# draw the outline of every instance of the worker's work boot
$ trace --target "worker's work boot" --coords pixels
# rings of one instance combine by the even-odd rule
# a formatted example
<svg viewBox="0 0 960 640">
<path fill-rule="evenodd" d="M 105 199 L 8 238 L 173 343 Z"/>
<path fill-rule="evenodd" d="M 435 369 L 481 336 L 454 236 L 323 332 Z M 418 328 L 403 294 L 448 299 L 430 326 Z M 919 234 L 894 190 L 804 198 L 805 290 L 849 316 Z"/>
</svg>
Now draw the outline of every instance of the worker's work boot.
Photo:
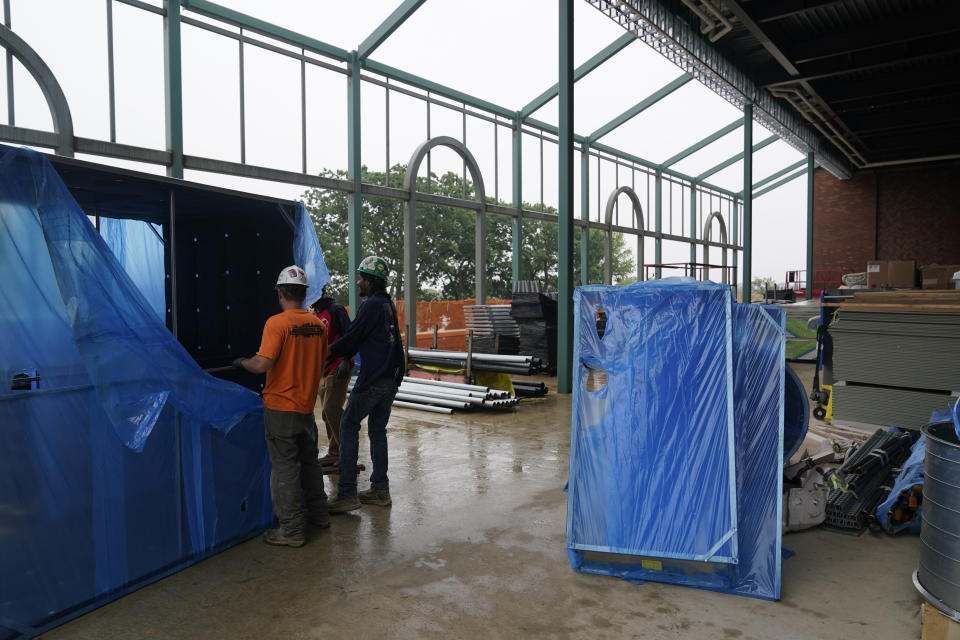
<svg viewBox="0 0 960 640">
<path fill-rule="evenodd" d="M 328 504 L 329 513 L 344 513 L 355 510 L 360 509 L 362 505 L 358 497 L 356 496 L 339 496 L 339 495 Z"/>
<path fill-rule="evenodd" d="M 388 506 L 392 504 L 390 493 L 387 491 L 378 491 L 372 488 L 365 491 L 360 492 L 358 496 L 361 503 L 366 504 L 370 504 L 378 506 Z"/>
<path fill-rule="evenodd" d="M 283 533 L 280 527 L 275 527 L 264 532 L 263 537 L 263 541 L 268 544 L 279 546 L 288 546 L 298 548 L 304 546 L 306 537 L 302 534 L 298 536 L 289 536 Z"/>
</svg>

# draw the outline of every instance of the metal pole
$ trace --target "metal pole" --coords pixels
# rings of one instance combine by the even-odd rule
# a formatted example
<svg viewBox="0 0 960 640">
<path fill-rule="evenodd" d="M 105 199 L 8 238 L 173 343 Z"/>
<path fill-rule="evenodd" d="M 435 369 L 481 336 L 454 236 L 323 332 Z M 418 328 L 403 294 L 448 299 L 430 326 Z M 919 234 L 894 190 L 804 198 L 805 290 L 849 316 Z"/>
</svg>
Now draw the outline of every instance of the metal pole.
<svg viewBox="0 0 960 640">
<path fill-rule="evenodd" d="M 743 302 L 749 303 L 751 299 L 752 259 L 752 151 L 753 144 L 752 139 L 752 125 L 753 103 L 747 103 L 744 107 L 744 122 L 743 193 L 743 263 L 742 270 Z"/>
<path fill-rule="evenodd" d="M 6 51 L 6 84 L 7 92 L 8 124 L 15 127 L 14 85 L 13 76 L 13 56 L 8 48 Z M 12 27 L 10 0 L 3 0 L 5 26 L 9 29 Z"/>
<path fill-rule="evenodd" d="M 815 165 L 813 152 L 808 152 L 807 157 L 807 231 L 806 254 L 806 299 L 811 300 L 814 294 L 813 287 L 813 241 L 814 219 L 814 171 Z"/>
<path fill-rule="evenodd" d="M 574 117 L 574 66 L 573 62 L 574 40 L 574 25 L 573 0 L 559 0 L 559 96 L 558 183 L 559 187 L 558 202 L 558 290 L 557 377 L 558 393 L 571 393 L 572 387 L 573 315 L 572 286 L 573 236 L 573 187 Z"/>
<path fill-rule="evenodd" d="M 242 38 L 243 32 L 241 27 L 240 34 L 240 39 L 238 40 L 239 52 L 239 110 L 240 148 L 241 164 L 246 164 L 245 125 L 245 72 L 244 43 Z"/>
<path fill-rule="evenodd" d="M 690 235 L 691 240 L 690 247 L 690 261 L 693 266 L 697 261 L 697 226 L 696 224 L 697 216 L 696 183 L 691 183 L 691 189 L 689 203 L 690 209 L 689 213 Z"/>
<path fill-rule="evenodd" d="M 522 278 L 522 229 L 523 225 L 521 216 L 522 210 L 522 121 L 518 111 L 513 124 L 512 155 L 512 205 L 517 211 L 517 216 L 513 219 L 512 236 L 512 276 L 514 287 Z"/>
<path fill-rule="evenodd" d="M 494 142 L 494 202 L 499 205 L 500 203 L 498 186 L 499 174 L 499 153 L 498 149 L 499 121 L 499 116 L 495 114 L 495 123 L 493 124 Z"/>
<path fill-rule="evenodd" d="M 390 97 L 389 78 L 386 79 L 384 90 L 385 98 L 385 180 L 384 185 L 388 187 L 390 186 Z"/>
<path fill-rule="evenodd" d="M 305 175 L 307 172 L 307 127 L 306 104 L 306 63 L 304 59 L 301 59 L 301 137 L 302 171 Z M 305 55 L 305 51 L 301 48 L 301 55 Z"/>
<path fill-rule="evenodd" d="M 171 154 L 171 164 L 166 171 L 170 177 L 183 178 L 183 110 L 180 0 L 164 0 L 163 5 L 165 13 L 164 22 L 164 68 L 166 145 Z"/>
<path fill-rule="evenodd" d="M 355 276 L 361 260 L 362 199 L 361 182 L 361 67 L 357 52 L 353 51 L 350 55 L 349 67 L 351 73 L 348 79 L 348 178 L 353 181 L 354 189 L 350 196 L 348 206 L 348 277 L 349 301 L 351 315 L 355 316 L 359 305 L 359 299 Z"/>
<path fill-rule="evenodd" d="M 581 149 L 581 219 L 585 221 L 589 221 L 589 147 L 584 143 Z M 589 283 L 589 227 L 585 225 L 581 230 L 580 273 L 580 282 L 585 285 Z"/>
<path fill-rule="evenodd" d="M 739 203 L 735 198 L 732 203 L 732 236 L 731 244 L 736 245 L 739 243 Z M 732 262 L 735 271 L 737 270 L 739 252 L 733 249 L 732 253 L 733 257 Z M 733 282 L 736 284 L 736 277 Z"/>
<path fill-rule="evenodd" d="M 108 72 L 108 90 L 109 112 L 110 142 L 116 142 L 116 122 L 115 99 L 114 47 L 113 26 L 113 10 L 112 8 L 113 0 L 106 0 L 107 36 Z"/>
<path fill-rule="evenodd" d="M 173 336 L 178 339 L 178 316 L 176 246 L 176 228 L 175 215 L 176 211 L 175 194 L 172 190 L 169 193 L 169 231 L 170 267 L 171 328 Z"/>
<path fill-rule="evenodd" d="M 659 234 L 662 229 L 662 185 L 663 179 L 662 172 L 658 169 L 655 175 L 655 231 Z M 659 235 L 655 239 L 655 263 L 658 265 L 662 264 L 662 241 Z M 655 278 L 659 280 L 662 276 L 662 267 L 658 266 L 655 269 Z"/>
</svg>

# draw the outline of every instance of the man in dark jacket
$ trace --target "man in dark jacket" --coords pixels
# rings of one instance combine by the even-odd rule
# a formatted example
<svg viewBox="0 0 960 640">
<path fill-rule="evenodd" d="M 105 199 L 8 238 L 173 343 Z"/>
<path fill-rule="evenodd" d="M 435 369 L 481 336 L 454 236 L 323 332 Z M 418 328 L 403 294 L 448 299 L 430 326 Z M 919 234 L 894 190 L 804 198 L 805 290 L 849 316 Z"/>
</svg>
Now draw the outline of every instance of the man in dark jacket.
<svg viewBox="0 0 960 640">
<path fill-rule="evenodd" d="M 320 460 L 325 465 L 337 465 L 340 449 L 339 429 L 348 385 L 354 365 L 353 358 L 329 358 L 325 366 L 320 382 L 318 394 L 322 418 L 325 425 L 328 444 L 327 455 Z M 313 304 L 312 309 L 326 330 L 329 343 L 333 343 L 346 333 L 350 325 L 350 320 L 344 307 L 328 294 L 328 285 L 322 289 L 322 297 Z"/>
<path fill-rule="evenodd" d="M 406 372 L 396 308 L 386 289 L 388 270 L 386 262 L 377 256 L 368 256 L 359 265 L 357 283 L 360 295 L 368 299 L 360 306 L 352 325 L 341 338 L 330 345 L 330 356 L 348 358 L 359 353 L 361 368 L 340 423 L 340 449 L 338 495 L 329 505 L 329 513 L 342 513 L 360 508 L 363 503 L 387 506 L 392 504 L 387 476 L 388 462 L 386 427 L 397 390 Z M 368 417 L 367 425 L 373 466 L 370 489 L 358 494 L 356 468 L 361 421 Z"/>
</svg>

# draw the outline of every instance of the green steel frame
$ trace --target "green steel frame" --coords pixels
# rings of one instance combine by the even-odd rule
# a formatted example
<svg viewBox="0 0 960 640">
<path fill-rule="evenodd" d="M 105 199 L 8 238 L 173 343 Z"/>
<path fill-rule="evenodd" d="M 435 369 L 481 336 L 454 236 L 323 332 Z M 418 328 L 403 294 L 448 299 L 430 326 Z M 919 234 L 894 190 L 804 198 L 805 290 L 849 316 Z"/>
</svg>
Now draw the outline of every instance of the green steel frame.
<svg viewBox="0 0 960 640">
<path fill-rule="evenodd" d="M 559 0 L 558 82 L 516 111 L 373 60 L 371 56 L 425 1 L 405 0 L 352 52 L 205 0 L 164 0 L 162 8 L 135 0 L 107 0 L 110 141 L 74 136 L 69 107 L 58 82 L 34 50 L 10 29 L 10 0 L 4 0 L 5 24 L 0 26 L 0 46 L 5 47 L 8 71 L 15 57 L 30 71 L 47 100 L 55 127 L 51 132 L 15 126 L 12 73 L 7 72 L 8 124 L 0 126 L 0 140 L 54 149 L 59 154 L 85 153 L 162 165 L 170 176 L 182 178 L 185 168 L 349 192 L 348 221 L 348 268 L 354 273 L 362 257 L 361 234 L 364 195 L 450 205 L 512 217 L 513 281 L 522 280 L 523 219 L 551 220 L 559 225 L 558 391 L 569 392 L 572 369 L 573 232 L 579 226 L 581 235 L 580 280 L 587 285 L 590 261 L 588 235 L 590 229 L 604 230 L 607 246 L 614 231 L 654 240 L 656 264 L 661 264 L 663 240 L 690 244 L 691 263 L 696 261 L 697 245 L 733 251 L 733 264 L 743 249 L 743 290 L 749 292 L 752 200 L 804 174 L 808 174 L 808 224 L 812 224 L 812 195 L 813 155 L 756 183 L 752 182 L 752 153 L 779 139 L 776 135 L 752 145 L 753 105 L 745 104 L 743 117 L 658 164 L 603 143 L 598 140 L 691 81 L 694 76 L 686 72 L 586 137 L 573 131 L 573 95 L 576 82 L 622 51 L 640 36 L 628 31 L 577 68 L 573 67 L 573 0 Z M 244 151 L 243 84 L 241 80 L 241 163 L 184 154 L 182 28 L 183 23 L 238 41 L 242 79 L 244 44 L 299 60 L 301 67 L 301 114 L 303 119 L 302 172 L 248 165 Z M 512 134 L 512 195 L 508 206 L 361 183 L 362 86 L 364 82 L 386 87 L 388 123 L 390 92 L 399 92 L 464 114 L 494 123 L 495 141 L 497 127 L 509 128 Z M 116 143 L 112 7 L 117 2 L 163 17 L 165 150 Z M 306 98 L 304 74 L 307 64 L 345 75 L 347 86 L 347 179 L 308 175 L 306 159 Z M 632 228 L 590 217 L 590 158 L 630 169 L 634 181 L 638 172 L 654 180 L 653 228 L 638 215 Z M 559 146 L 558 215 L 523 209 L 522 137 L 533 136 Z M 697 176 L 689 176 L 670 168 L 742 126 L 744 130 L 744 151 Z M 697 216 L 715 213 L 697 205 L 697 197 L 727 201 L 733 238 L 714 241 L 698 231 Z M 705 179 L 742 159 L 745 184 L 752 187 L 738 193 L 709 184 Z M 689 192 L 689 231 L 673 234 L 672 193 L 676 184 Z M 537 120 L 531 115 L 556 97 L 559 101 L 559 127 Z M 575 220 L 573 194 L 573 158 L 579 148 L 581 179 L 580 218 Z M 670 233 L 663 232 L 663 181 L 670 183 Z M 618 185 L 614 197 L 629 191 L 635 210 L 640 206 L 635 193 Z M 356 310 L 358 299 L 355 284 L 350 285 L 350 306 Z M 808 232 L 808 280 L 810 276 L 810 236 Z M 597 203 L 602 198 L 597 172 Z M 743 236 L 743 246 L 737 245 L 738 231 Z M 478 298 L 484 296 L 478 279 Z"/>
</svg>

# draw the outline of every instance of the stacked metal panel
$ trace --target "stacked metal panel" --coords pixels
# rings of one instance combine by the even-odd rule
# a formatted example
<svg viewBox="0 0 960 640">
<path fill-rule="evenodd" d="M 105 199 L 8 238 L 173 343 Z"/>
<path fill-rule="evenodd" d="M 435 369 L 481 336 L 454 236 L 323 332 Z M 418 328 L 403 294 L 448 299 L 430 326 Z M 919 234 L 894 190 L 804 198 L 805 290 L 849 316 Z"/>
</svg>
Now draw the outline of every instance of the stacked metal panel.
<svg viewBox="0 0 960 640">
<path fill-rule="evenodd" d="M 842 421 L 894 426 L 916 430 L 926 423 L 932 411 L 946 409 L 952 393 L 960 391 L 960 369 L 955 365 L 960 359 L 960 313 L 941 313 L 870 311 L 841 309 L 829 329 L 833 342 L 833 374 L 838 383 L 834 385 L 834 418 Z"/>
<path fill-rule="evenodd" d="M 473 350 L 478 352 L 514 355 L 519 353 L 520 328 L 511 315 L 511 305 L 468 305 L 463 308 L 466 328 L 473 331 Z"/>
<path fill-rule="evenodd" d="M 511 315 L 519 327 L 519 353 L 536 356 L 549 367 L 555 367 L 556 351 L 557 309 L 556 294 L 548 294 L 524 292 L 514 292 L 511 303 Z"/>
<path fill-rule="evenodd" d="M 947 391 L 960 390 L 960 318 L 960 314 L 906 313 L 856 311 L 840 310 L 830 329 L 834 345 L 833 366 L 836 379 L 870 384 Z"/>
<path fill-rule="evenodd" d="M 905 429 L 917 430 L 928 422 L 932 412 L 945 409 L 958 399 L 950 394 L 911 389 L 905 389 L 844 383 L 835 383 L 833 387 L 834 420 L 875 425 L 894 426 Z"/>
</svg>

